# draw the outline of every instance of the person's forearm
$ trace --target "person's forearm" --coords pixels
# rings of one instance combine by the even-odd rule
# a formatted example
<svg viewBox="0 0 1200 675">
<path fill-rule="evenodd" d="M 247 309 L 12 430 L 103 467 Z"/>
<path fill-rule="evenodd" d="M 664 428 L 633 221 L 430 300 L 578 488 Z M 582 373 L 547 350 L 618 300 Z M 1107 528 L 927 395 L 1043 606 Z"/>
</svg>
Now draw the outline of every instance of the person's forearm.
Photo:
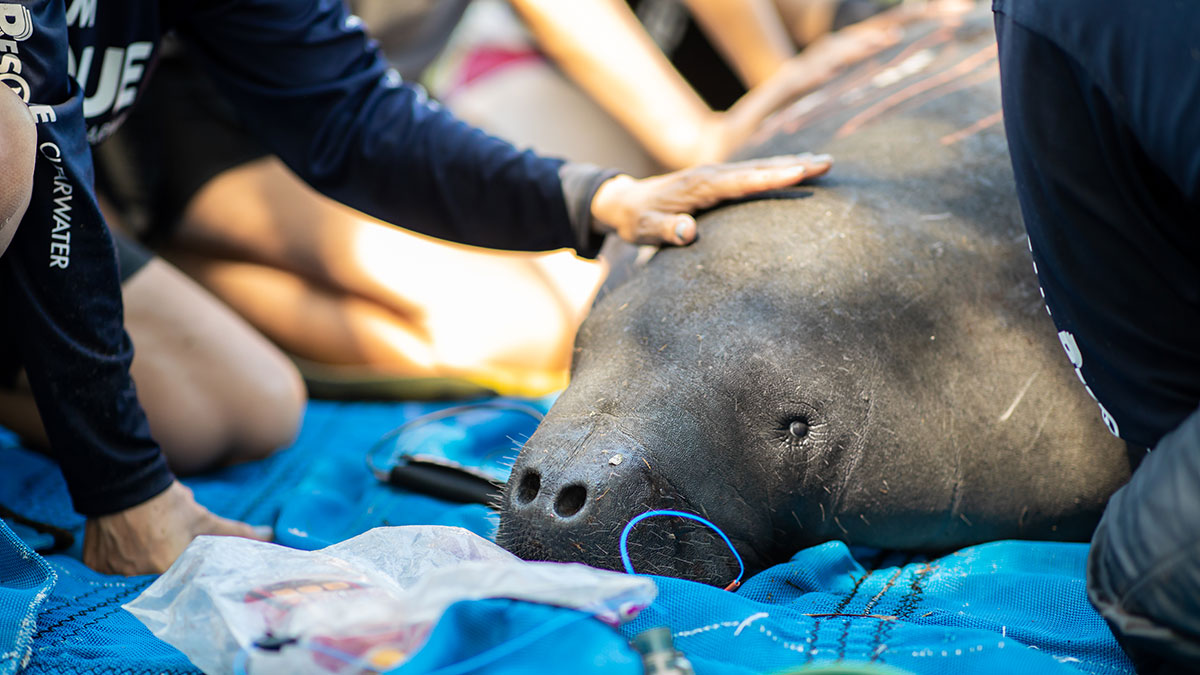
<svg viewBox="0 0 1200 675">
<path fill-rule="evenodd" d="M 547 250 L 584 246 L 571 223 L 559 173 L 564 161 L 522 151 L 459 120 L 389 69 L 378 48 L 340 2 L 301 3 L 267 0 L 255 3 L 201 3 L 175 29 L 195 51 L 195 57 L 237 109 L 250 132 L 311 186 L 329 197 L 385 221 L 436 237 L 467 244 L 509 250 Z"/>
<path fill-rule="evenodd" d="M 660 164 L 673 169 L 719 159 L 718 118 L 682 78 L 642 28 L 626 5 L 618 0 L 510 0 L 534 35 L 539 45 L 567 75 L 628 130 Z"/>
<path fill-rule="evenodd" d="M 825 45 L 819 44 L 794 57 L 778 69 L 773 77 L 749 91 L 724 113 L 725 138 L 730 148 L 738 148 L 770 114 L 828 81 L 846 65 L 846 59 L 832 52 L 834 47 L 841 46 L 829 44 L 830 50 L 824 50 Z"/>
<path fill-rule="evenodd" d="M 769 115 L 830 78 L 829 73 L 807 68 L 807 60 L 797 56 L 795 61 L 785 65 L 778 75 L 750 90 L 723 114 L 724 138 L 728 148 L 732 150 L 742 146 Z"/>
<path fill-rule="evenodd" d="M 21 73 L 38 131 L 31 197 L 12 242 L 0 260 L 0 284 L 5 296 L 0 306 L 0 326 L 9 331 L 21 364 L 25 369 L 52 452 L 59 463 L 76 511 L 88 516 L 109 514 L 138 504 L 164 491 L 174 478 L 151 435 L 129 372 L 134 349 L 123 327 L 122 297 L 114 247 L 94 194 L 91 155 L 86 136 L 83 93 L 68 73 L 64 3 L 48 0 L 30 4 L 15 26 L 27 29 L 27 38 L 20 42 Z"/>
<path fill-rule="evenodd" d="M 745 86 L 749 88 L 767 81 L 788 58 L 795 54 L 795 49 L 780 16 L 771 0 L 684 0 L 686 4 L 701 27 L 723 56 L 732 66 Z"/>
</svg>

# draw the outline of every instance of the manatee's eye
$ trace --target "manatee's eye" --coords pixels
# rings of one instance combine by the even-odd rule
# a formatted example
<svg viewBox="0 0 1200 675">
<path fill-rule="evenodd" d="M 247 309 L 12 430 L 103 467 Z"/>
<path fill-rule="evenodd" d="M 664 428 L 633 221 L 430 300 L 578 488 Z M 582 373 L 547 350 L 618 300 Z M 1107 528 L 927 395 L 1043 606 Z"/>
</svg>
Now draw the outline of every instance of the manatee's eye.
<svg viewBox="0 0 1200 675">
<path fill-rule="evenodd" d="M 800 450 L 810 441 L 809 437 L 813 432 L 814 427 L 820 428 L 820 424 L 813 421 L 809 414 L 805 413 L 798 414 L 794 412 L 786 416 L 783 416 L 771 431 L 770 436 L 783 450 Z"/>
<path fill-rule="evenodd" d="M 797 440 L 802 439 L 809 433 L 809 425 L 806 419 L 800 418 L 796 418 L 791 421 L 787 428 L 789 434 Z"/>
</svg>

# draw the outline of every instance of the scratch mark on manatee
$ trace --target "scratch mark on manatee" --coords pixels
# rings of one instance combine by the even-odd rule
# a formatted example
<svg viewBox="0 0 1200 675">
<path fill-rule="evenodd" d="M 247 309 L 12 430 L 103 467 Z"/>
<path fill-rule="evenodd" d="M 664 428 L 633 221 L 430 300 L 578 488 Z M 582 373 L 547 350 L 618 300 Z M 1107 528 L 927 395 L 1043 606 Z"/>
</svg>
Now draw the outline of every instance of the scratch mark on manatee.
<svg viewBox="0 0 1200 675">
<path fill-rule="evenodd" d="M 950 68 L 905 87 L 862 111 L 849 120 L 835 133 L 834 138 L 843 138 L 887 111 L 921 94 L 932 91 L 989 64 L 997 58 L 997 46 L 992 44 L 965 58 Z"/>
<path fill-rule="evenodd" d="M 1027 453 L 1033 449 L 1039 439 L 1041 434 L 1053 411 L 1053 408 L 1048 408 L 1044 414 L 1043 417 L 1038 426 L 1033 437 L 1027 447 L 1025 448 L 1024 453 Z"/>
<path fill-rule="evenodd" d="M 1021 401 L 1026 394 L 1032 384 L 1041 371 L 1035 371 L 1025 382 L 1010 405 L 1004 413 L 999 417 L 998 422 L 1005 422 L 1010 418 Z"/>
<path fill-rule="evenodd" d="M 870 80 L 880 72 L 902 62 L 921 50 L 941 46 L 949 42 L 953 36 L 953 30 L 946 25 L 932 32 L 919 38 L 885 63 L 880 64 L 877 60 L 869 62 L 868 66 L 864 67 L 861 74 L 804 97 L 777 115 L 780 121 L 778 126 L 786 133 L 793 133 L 803 127 L 808 126 L 843 109 L 839 102 L 843 97 L 869 84 Z M 824 97 L 813 105 L 814 101 L 805 100 L 818 93 Z M 770 133 L 778 133 L 778 129 L 772 129 Z M 765 134 L 761 140 L 767 140 Z"/>
<path fill-rule="evenodd" d="M 946 135 L 939 140 L 942 145 L 951 145 L 967 138 L 1002 121 L 1002 111 L 997 111 L 985 117 L 964 128 Z"/>
<path fill-rule="evenodd" d="M 857 192 L 849 191 L 849 198 L 844 208 L 842 216 L 844 218 L 850 215 L 850 214 L 856 206 L 859 200 Z"/>
</svg>

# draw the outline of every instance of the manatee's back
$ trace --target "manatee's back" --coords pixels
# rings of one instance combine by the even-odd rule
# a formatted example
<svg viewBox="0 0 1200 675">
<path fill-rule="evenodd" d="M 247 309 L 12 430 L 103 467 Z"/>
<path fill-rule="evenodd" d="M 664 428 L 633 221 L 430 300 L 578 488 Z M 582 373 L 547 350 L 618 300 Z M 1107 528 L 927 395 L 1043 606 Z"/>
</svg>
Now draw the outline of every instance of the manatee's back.
<svg viewBox="0 0 1200 675">
<path fill-rule="evenodd" d="M 956 21 L 937 20 L 910 30 L 903 43 L 853 68 L 771 119 L 744 157 L 808 151 L 833 153 L 836 164 L 830 176 L 779 195 L 722 208 L 701 219 L 701 239 L 691 248 L 663 250 L 631 288 L 608 299 L 584 327 L 581 344 L 632 298 L 644 298 L 637 312 L 682 335 L 706 331 L 705 340 L 719 339 L 711 316 L 724 311 L 730 336 L 753 324 L 755 331 L 778 331 L 771 343 L 786 343 L 790 333 L 805 335 L 804 359 L 812 359 L 818 342 L 837 349 L 862 344 L 852 367 L 864 370 L 861 391 L 870 399 L 860 456 L 843 458 L 841 488 L 830 511 L 842 514 L 839 537 L 880 546 L 952 546 L 1001 537 L 1087 538 L 1109 494 L 1129 476 L 1125 445 L 1109 435 L 1057 342 L 1033 275 L 1004 139 L 995 44 L 990 12 L 983 8 Z M 887 532 L 857 516 L 884 510 L 915 517 L 925 527 Z M 763 328 L 762 312 L 775 313 L 774 328 Z"/>
</svg>

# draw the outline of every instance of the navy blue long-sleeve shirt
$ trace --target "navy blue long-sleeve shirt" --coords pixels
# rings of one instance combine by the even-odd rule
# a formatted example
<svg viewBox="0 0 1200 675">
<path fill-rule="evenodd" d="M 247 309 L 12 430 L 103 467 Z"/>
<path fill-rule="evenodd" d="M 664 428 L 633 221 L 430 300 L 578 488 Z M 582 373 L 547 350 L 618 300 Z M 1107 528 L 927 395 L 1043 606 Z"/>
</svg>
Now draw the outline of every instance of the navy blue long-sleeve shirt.
<svg viewBox="0 0 1200 675">
<path fill-rule="evenodd" d="M 174 480 L 151 436 L 128 372 L 133 349 L 125 332 L 114 248 L 96 202 L 89 145 L 109 136 L 151 72 L 160 36 L 172 29 L 193 46 L 217 84 L 237 108 L 249 129 L 304 179 L 325 194 L 376 217 L 445 239 L 494 248 L 545 250 L 568 247 L 593 255 L 599 243 L 590 231 L 585 205 L 605 174 L 564 168 L 563 162 L 520 151 L 458 121 L 390 70 L 356 18 L 348 15 L 340 0 L 34 0 L 0 4 L 0 79 L 26 101 L 37 122 L 38 146 L 32 200 L 10 247 L 0 260 L 0 319 L 27 374 L 52 447 L 61 464 L 77 511 L 89 515 L 112 513 L 138 504 L 163 490 Z"/>
</svg>

